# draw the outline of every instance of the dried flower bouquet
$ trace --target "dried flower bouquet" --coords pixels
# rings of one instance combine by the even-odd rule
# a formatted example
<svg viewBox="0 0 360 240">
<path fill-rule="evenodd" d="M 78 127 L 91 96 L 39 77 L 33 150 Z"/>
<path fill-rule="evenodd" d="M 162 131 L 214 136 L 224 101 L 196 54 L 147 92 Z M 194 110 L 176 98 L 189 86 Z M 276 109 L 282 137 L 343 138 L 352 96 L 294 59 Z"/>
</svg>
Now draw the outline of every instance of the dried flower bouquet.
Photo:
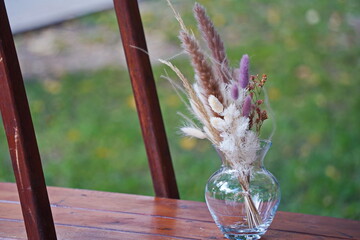
<svg viewBox="0 0 360 240">
<path fill-rule="evenodd" d="M 249 75 L 249 55 L 243 55 L 238 68 L 233 69 L 229 65 L 223 42 L 206 12 L 205 8 L 196 2 L 194 9 L 194 14 L 202 37 L 210 51 L 210 57 L 202 50 L 198 41 L 192 32 L 185 25 L 181 17 L 174 9 L 170 2 L 168 2 L 181 26 L 179 37 L 182 43 L 182 47 L 190 57 L 195 74 L 195 80 L 192 84 L 181 72 L 178 68 L 168 61 L 160 60 L 174 71 L 180 79 L 189 102 L 189 109 L 202 126 L 195 123 L 189 118 L 185 117 L 187 125 L 180 129 L 185 135 L 201 139 L 208 139 L 223 155 L 223 164 L 237 170 L 239 182 L 245 193 L 248 193 L 252 168 L 257 156 L 257 152 L 260 148 L 259 132 L 264 121 L 268 118 L 266 110 L 261 109 L 265 102 L 261 99 L 262 89 L 267 80 L 267 76 Z M 262 219 L 249 193 L 244 196 L 248 225 L 252 228 L 262 224 Z"/>
</svg>

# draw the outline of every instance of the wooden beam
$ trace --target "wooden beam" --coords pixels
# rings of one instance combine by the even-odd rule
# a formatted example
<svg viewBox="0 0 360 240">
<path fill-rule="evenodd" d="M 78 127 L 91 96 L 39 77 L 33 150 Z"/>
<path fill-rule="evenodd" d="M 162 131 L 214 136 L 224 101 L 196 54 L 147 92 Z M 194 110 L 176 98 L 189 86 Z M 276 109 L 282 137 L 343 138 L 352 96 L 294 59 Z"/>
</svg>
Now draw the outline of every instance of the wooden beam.
<svg viewBox="0 0 360 240">
<path fill-rule="evenodd" d="M 0 107 L 14 171 L 28 238 L 31 240 L 48 240 L 56 239 L 56 235 L 47 192 L 39 153 L 33 126 L 23 81 L 16 52 L 12 35 L 5 7 L 4 0 L 0 0 Z"/>
<path fill-rule="evenodd" d="M 155 193 L 157 197 L 179 198 L 179 195 L 174 172 L 167 140 L 160 108 L 152 70 L 147 52 L 147 47 L 137 1 L 135 0 L 114 0 L 115 9 L 124 49 L 136 103 L 138 113 L 152 177 Z"/>
</svg>

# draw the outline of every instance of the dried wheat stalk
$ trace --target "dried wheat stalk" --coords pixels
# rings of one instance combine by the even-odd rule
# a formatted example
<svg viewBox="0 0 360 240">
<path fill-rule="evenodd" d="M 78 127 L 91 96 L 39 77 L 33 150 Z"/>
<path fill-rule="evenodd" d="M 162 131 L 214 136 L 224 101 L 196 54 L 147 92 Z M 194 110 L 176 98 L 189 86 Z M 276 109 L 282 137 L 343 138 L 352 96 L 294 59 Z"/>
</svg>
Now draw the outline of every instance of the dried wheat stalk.
<svg viewBox="0 0 360 240">
<path fill-rule="evenodd" d="M 205 90 L 203 92 L 206 102 L 210 95 L 215 96 L 223 104 L 223 97 L 220 88 L 219 83 L 215 79 L 213 75 L 211 67 L 207 61 L 205 56 L 200 47 L 198 42 L 194 36 L 188 32 L 181 31 L 179 37 L 182 42 L 182 46 L 189 56 L 190 56 L 193 67 L 197 76 L 197 82 L 202 90 Z"/>
<path fill-rule="evenodd" d="M 212 56 L 215 62 L 214 69 L 217 76 L 219 78 L 225 83 L 229 83 L 230 79 L 228 72 L 229 66 L 224 45 L 219 34 L 216 30 L 212 22 L 208 16 L 204 7 L 197 3 L 196 3 L 194 7 L 194 14 L 198 23 L 198 27 L 200 30 L 203 38 L 206 43 L 211 51 Z"/>
</svg>

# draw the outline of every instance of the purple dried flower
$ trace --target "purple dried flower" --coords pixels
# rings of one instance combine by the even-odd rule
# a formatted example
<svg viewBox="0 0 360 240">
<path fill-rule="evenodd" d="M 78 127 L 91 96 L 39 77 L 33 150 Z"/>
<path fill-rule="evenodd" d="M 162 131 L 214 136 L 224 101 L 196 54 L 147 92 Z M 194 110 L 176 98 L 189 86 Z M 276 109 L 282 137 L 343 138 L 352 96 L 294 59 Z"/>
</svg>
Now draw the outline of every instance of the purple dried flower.
<svg viewBox="0 0 360 240">
<path fill-rule="evenodd" d="M 239 82 L 240 86 L 244 89 L 246 88 L 249 82 L 249 56 L 246 54 L 242 56 L 240 63 L 240 68 L 238 78 L 239 78 Z"/>
<path fill-rule="evenodd" d="M 236 83 L 232 85 L 231 90 L 231 95 L 234 100 L 237 100 L 239 96 L 239 90 L 237 85 Z"/>
<path fill-rule="evenodd" d="M 252 99 L 250 95 L 248 95 L 245 99 L 243 104 L 242 111 L 242 116 L 247 117 L 248 117 L 251 109 L 251 101 Z"/>
</svg>

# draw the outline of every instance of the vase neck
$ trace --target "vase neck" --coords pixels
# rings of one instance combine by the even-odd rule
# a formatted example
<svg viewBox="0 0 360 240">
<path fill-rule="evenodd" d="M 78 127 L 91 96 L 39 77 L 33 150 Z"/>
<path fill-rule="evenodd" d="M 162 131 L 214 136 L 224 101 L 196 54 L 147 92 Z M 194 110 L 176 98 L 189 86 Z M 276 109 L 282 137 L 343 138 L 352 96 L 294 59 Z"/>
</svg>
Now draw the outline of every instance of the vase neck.
<svg viewBox="0 0 360 240">
<path fill-rule="evenodd" d="M 273 143 L 269 140 L 261 140 L 260 143 L 260 148 L 257 152 L 257 160 L 262 168 L 264 160 L 264 159 L 266 155 L 272 144 Z"/>
</svg>

